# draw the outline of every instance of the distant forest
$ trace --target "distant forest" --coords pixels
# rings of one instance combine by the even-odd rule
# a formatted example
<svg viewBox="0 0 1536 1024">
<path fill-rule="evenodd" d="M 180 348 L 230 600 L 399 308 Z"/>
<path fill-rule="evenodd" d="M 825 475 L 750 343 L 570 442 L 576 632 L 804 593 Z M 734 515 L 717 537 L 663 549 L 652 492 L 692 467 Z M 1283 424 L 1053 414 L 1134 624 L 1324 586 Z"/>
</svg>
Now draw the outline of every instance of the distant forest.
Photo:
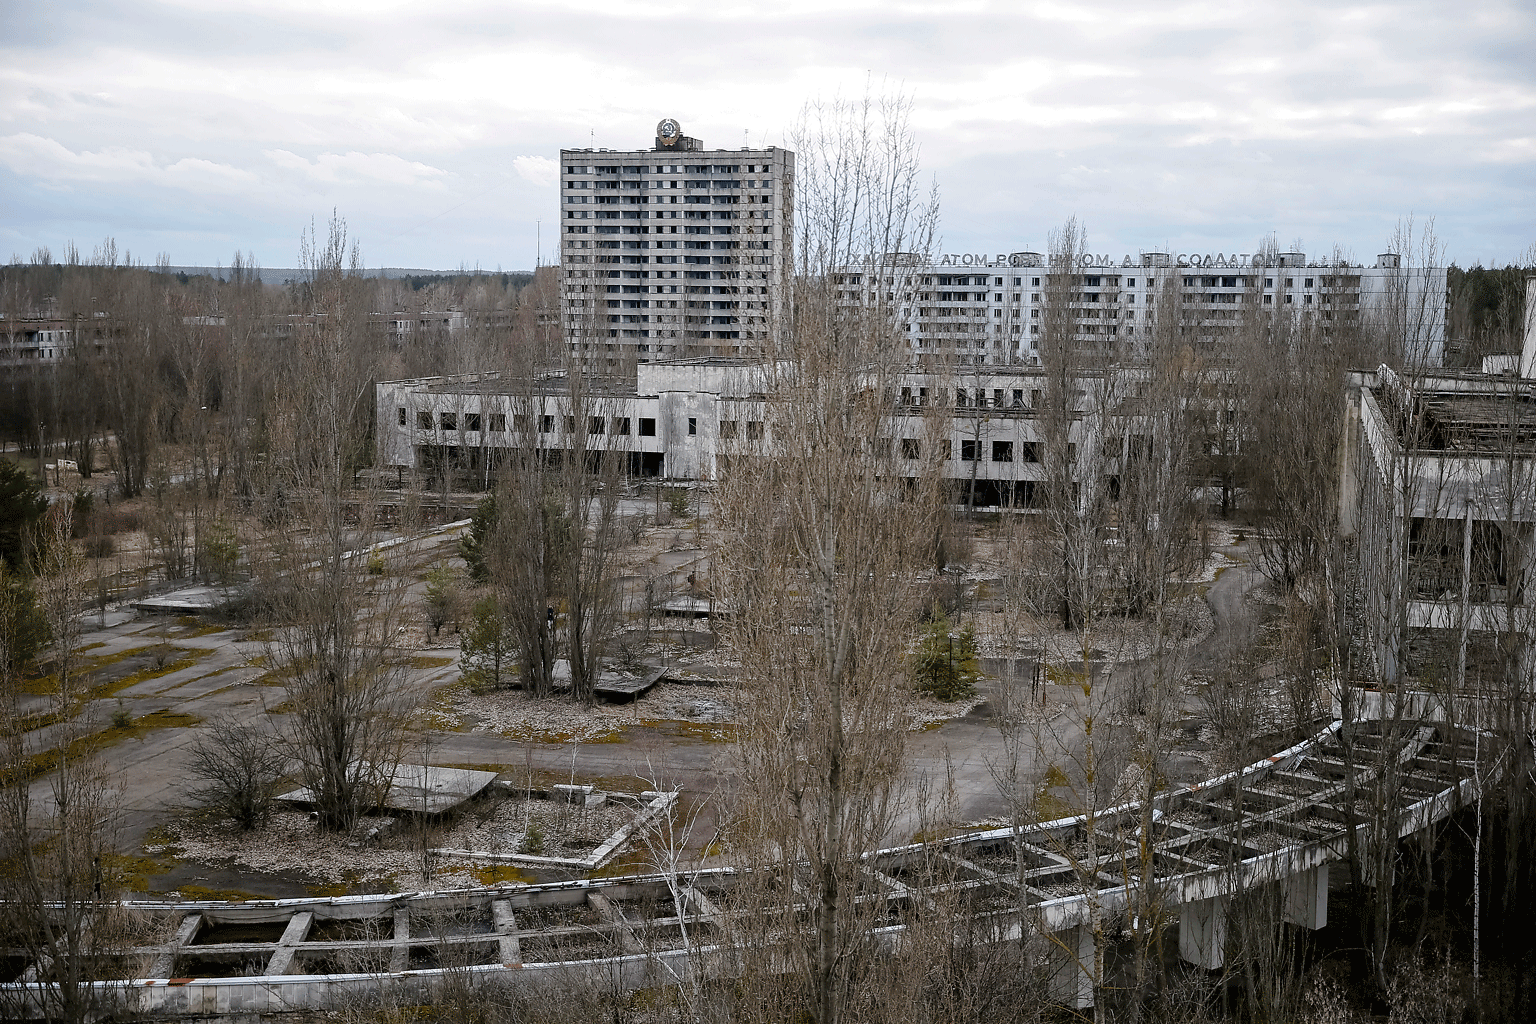
<svg viewBox="0 0 1536 1024">
<path fill-rule="evenodd" d="M 1525 259 L 1524 266 L 1510 265 L 1500 268 L 1475 267 L 1463 269 L 1453 265 L 1449 268 L 1447 283 L 1450 299 L 1446 364 L 1454 367 L 1477 368 L 1484 356 L 1502 353 L 1519 352 L 1522 346 L 1525 308 L 1525 279 L 1536 273 L 1536 259 Z"/>
</svg>

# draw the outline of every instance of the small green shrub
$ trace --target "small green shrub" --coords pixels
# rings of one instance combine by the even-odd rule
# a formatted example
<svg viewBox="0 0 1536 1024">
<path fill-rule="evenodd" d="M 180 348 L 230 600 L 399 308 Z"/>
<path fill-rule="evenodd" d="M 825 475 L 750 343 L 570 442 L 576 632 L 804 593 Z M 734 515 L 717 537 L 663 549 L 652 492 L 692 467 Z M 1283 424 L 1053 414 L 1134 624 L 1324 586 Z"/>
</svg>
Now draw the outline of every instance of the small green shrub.
<svg viewBox="0 0 1536 1024">
<path fill-rule="evenodd" d="M 532 855 L 542 855 L 545 847 L 545 838 L 543 833 L 536 822 L 531 821 L 520 845 L 520 853 Z"/>
<path fill-rule="evenodd" d="M 367 571 L 370 576 L 384 576 L 386 569 L 386 564 L 384 558 L 379 553 L 374 553 L 369 556 L 367 563 Z"/>
<path fill-rule="evenodd" d="M 205 525 L 199 538 L 200 558 L 204 570 L 222 582 L 228 582 L 237 567 L 240 553 L 237 534 L 229 524 L 219 521 Z"/>
<path fill-rule="evenodd" d="M 978 651 L 973 631 L 968 627 L 957 634 L 952 632 L 949 618 L 936 613 L 920 640 L 913 662 L 914 677 L 918 689 L 946 702 L 973 696 L 977 690 L 975 684 L 980 675 Z"/>
<path fill-rule="evenodd" d="M 674 517 L 686 517 L 690 511 L 690 494 L 685 488 L 668 488 L 666 492 L 666 502 Z"/>
<path fill-rule="evenodd" d="M 114 727 L 125 729 L 131 727 L 133 723 L 133 717 L 125 707 L 119 706 L 113 713 L 111 717 L 111 722 Z"/>
</svg>

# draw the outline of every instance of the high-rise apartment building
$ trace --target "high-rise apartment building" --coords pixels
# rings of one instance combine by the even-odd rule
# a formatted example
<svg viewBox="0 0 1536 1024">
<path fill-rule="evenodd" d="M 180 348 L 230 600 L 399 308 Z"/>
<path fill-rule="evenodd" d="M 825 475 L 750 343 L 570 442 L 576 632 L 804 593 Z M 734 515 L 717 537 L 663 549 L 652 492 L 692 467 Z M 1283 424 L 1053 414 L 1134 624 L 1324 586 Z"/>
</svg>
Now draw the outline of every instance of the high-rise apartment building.
<svg viewBox="0 0 1536 1024">
<path fill-rule="evenodd" d="M 1445 343 L 1447 300 L 1445 268 L 1407 268 L 1396 254 L 1381 254 L 1373 267 L 1315 259 L 1294 252 L 1262 256 L 1143 253 L 1133 257 L 1081 256 L 1069 267 L 1054 266 L 1049 256 L 1034 251 L 1009 254 L 945 254 L 931 262 L 877 260 L 848 270 L 836 281 L 843 302 L 872 303 L 890 295 L 907 338 L 910 360 L 916 365 L 998 366 L 1039 364 L 1040 345 L 1053 294 L 1070 326 L 1073 344 L 1115 351 L 1133 350 L 1148 339 L 1156 320 L 1170 317 L 1191 344 L 1216 346 L 1244 323 L 1277 311 L 1312 320 L 1323 334 L 1371 325 L 1400 340 L 1413 363 L 1439 367 Z"/>
<path fill-rule="evenodd" d="M 653 147 L 641 150 L 571 149 L 561 151 L 561 259 L 563 336 L 571 352 L 596 367 L 617 368 L 628 361 L 714 356 L 760 357 L 773 352 L 787 284 L 793 226 L 794 153 L 778 148 L 707 149 L 699 140 L 685 136 L 677 122 L 667 118 L 658 124 Z"/>
</svg>

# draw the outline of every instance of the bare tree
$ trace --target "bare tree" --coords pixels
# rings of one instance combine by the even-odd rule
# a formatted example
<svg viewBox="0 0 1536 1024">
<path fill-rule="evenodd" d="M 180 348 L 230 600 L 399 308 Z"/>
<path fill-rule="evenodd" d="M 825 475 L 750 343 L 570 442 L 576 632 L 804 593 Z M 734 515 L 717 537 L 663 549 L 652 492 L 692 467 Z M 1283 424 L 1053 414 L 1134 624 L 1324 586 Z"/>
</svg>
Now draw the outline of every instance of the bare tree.
<svg viewBox="0 0 1536 1024">
<path fill-rule="evenodd" d="M 188 771 L 203 784 L 194 796 L 202 806 L 214 809 L 228 816 L 243 830 L 253 829 L 265 822 L 278 791 L 278 785 L 288 769 L 288 759 L 273 729 L 265 722 L 243 721 L 232 715 L 215 720 L 193 743 Z"/>
<path fill-rule="evenodd" d="M 928 470 L 911 482 L 891 446 L 896 367 L 905 347 L 882 289 L 871 303 L 840 302 L 833 278 L 862 255 L 926 251 L 931 243 L 933 206 L 917 189 L 917 154 L 908 123 L 910 100 L 868 99 L 815 106 L 802 133 L 796 293 L 788 331 L 796 358 L 765 367 L 762 437 L 733 447 L 716 502 L 723 536 L 716 578 L 729 618 L 725 636 L 741 661 L 750 699 L 741 743 L 743 803 L 753 860 L 765 870 L 752 874 L 761 917 L 794 929 L 796 900 L 809 903 L 810 935 L 788 952 L 794 997 L 821 1024 L 842 1020 L 861 984 L 868 910 L 855 899 L 864 880 L 858 858 L 891 828 L 902 761 L 905 690 L 889 668 L 903 659 L 913 636 L 919 596 L 910 579 L 929 564 L 938 507 L 937 452 L 929 451 Z"/>
<path fill-rule="evenodd" d="M 1119 399 L 1120 376 L 1112 371 L 1109 348 L 1096 336 L 1079 335 L 1076 308 L 1082 302 L 1083 277 L 1078 271 L 1084 243 L 1081 225 L 1073 217 L 1052 235 L 1045 293 L 1041 358 L 1045 373 L 1041 407 L 1037 410 L 1044 475 L 1046 515 L 1060 567 L 1056 588 L 1062 624 L 1066 629 L 1079 629 L 1102 610 L 1106 591 L 1104 535 L 1108 497 L 1104 466 L 1108 436 L 1105 429 Z"/>
<path fill-rule="evenodd" d="M 303 293 L 311 308 L 293 346 L 293 386 L 280 424 L 289 482 L 310 532 L 300 538 L 285 530 L 273 545 L 277 613 L 284 625 L 276 634 L 270 655 L 283 669 L 290 713 L 288 740 L 325 830 L 348 830 L 358 815 L 376 805 L 391 781 L 405 742 L 412 699 L 402 684 L 402 658 L 392 647 L 405 593 L 403 575 L 369 573 L 364 552 L 375 530 L 369 494 L 353 489 L 353 474 L 366 456 L 371 369 L 361 349 L 360 259 L 354 248 L 349 261 L 345 223 L 334 217 L 323 243 L 310 230 L 301 252 L 308 274 Z"/>
</svg>

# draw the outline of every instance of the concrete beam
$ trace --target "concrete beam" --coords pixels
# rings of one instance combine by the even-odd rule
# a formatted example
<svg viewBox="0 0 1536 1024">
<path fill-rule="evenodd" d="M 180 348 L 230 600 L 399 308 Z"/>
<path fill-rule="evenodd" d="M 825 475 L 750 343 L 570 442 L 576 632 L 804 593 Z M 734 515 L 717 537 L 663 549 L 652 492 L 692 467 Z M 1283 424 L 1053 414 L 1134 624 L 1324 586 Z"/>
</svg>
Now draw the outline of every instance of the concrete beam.
<svg viewBox="0 0 1536 1024">
<path fill-rule="evenodd" d="M 149 978 L 170 978 L 174 970 L 176 958 L 181 948 L 190 943 L 202 924 L 202 915 L 196 912 L 183 915 L 173 939 L 157 953 L 151 962 L 146 973 Z"/>
<path fill-rule="evenodd" d="M 496 900 L 491 904 L 494 927 L 499 938 L 501 962 L 510 966 L 522 965 L 518 929 L 511 905 L 507 900 Z"/>
<path fill-rule="evenodd" d="M 393 974 L 405 971 L 409 965 L 410 911 L 407 906 L 397 906 L 394 912 L 394 926 L 393 939 L 394 945 L 392 949 L 389 969 Z"/>
<path fill-rule="evenodd" d="M 625 954 L 637 954 L 643 952 L 643 948 L 624 917 L 606 896 L 598 892 L 588 892 L 587 901 L 603 920 L 612 926 Z"/>
<path fill-rule="evenodd" d="M 305 911 L 295 914 L 290 918 L 278 945 L 267 965 L 265 972 L 265 976 L 280 976 L 288 974 L 296 953 L 296 947 L 304 941 L 307 936 L 314 919 L 314 913 Z"/>
</svg>

